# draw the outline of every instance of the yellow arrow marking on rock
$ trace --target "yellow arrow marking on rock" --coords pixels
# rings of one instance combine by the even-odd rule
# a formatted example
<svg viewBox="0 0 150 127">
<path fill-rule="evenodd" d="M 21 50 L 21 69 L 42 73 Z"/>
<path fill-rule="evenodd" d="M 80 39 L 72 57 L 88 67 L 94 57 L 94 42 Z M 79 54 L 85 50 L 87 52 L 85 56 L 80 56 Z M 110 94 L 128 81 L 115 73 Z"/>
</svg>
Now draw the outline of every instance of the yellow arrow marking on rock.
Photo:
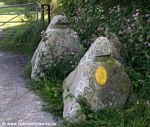
<svg viewBox="0 0 150 127">
<path fill-rule="evenodd" d="M 108 77 L 107 71 L 103 66 L 99 66 L 97 69 L 95 74 L 96 80 L 99 85 L 104 86 L 107 81 Z"/>
</svg>

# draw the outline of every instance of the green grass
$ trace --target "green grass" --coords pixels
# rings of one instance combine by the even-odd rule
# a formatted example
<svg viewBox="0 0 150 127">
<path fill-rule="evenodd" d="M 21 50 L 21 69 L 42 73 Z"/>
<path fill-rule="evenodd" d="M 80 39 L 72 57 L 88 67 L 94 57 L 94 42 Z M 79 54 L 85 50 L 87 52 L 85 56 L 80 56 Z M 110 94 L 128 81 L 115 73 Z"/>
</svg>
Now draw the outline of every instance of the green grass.
<svg viewBox="0 0 150 127">
<path fill-rule="evenodd" d="M 11 21 L 29 21 L 29 23 L 22 23 L 24 22 L 16 23 L 8 23 L 2 26 L 0 26 L 0 28 L 4 28 L 3 33 L 4 33 L 3 38 L 0 42 L 0 49 L 6 50 L 23 54 L 27 55 L 31 57 L 32 57 L 33 54 L 39 43 L 41 39 L 41 37 L 42 25 L 40 21 L 35 22 L 35 18 L 36 19 L 34 16 L 36 15 L 26 15 L 26 18 L 25 15 L 22 15 Z M 25 10 L 27 8 L 22 7 L 20 8 L 8 8 L 0 9 L 0 13 L 20 13 L 20 12 Z M 6 21 L 10 19 L 16 15 L 6 15 L 2 16 L 0 15 L 1 22 L 2 21 Z M 47 22 L 45 22 L 45 24 L 44 28 L 46 28 L 47 24 Z M 1 5 L 4 5 L 4 3 L 0 2 Z"/>
<path fill-rule="evenodd" d="M 0 27 L 1 28 L 5 28 L 14 27 L 25 23 L 21 22 L 22 21 L 28 21 L 28 20 L 25 15 L 25 14 L 22 13 L 28 12 L 30 13 L 33 12 L 33 11 L 29 10 L 30 9 L 32 6 L 28 6 L 30 7 L 15 7 L 11 8 L 13 7 L 7 8 L 0 8 L 0 14 L 8 14 L 6 15 L 0 15 L 0 19 L 1 19 L 0 21 L 2 22 L 6 22 L 13 18 L 15 19 L 11 20 L 12 21 L 19 21 L 19 23 L 8 23 L 4 25 L 1 24 L 3 23 L 0 23 L 1 26 Z M 4 6 L 6 5 L 2 2 L 0 2 L 0 6 Z M 17 16 L 18 14 L 22 14 L 18 16 Z M 14 18 L 15 17 L 17 18 Z"/>
<path fill-rule="evenodd" d="M 0 13 L 3 14 L 10 14 L 8 13 L 14 14 L 19 13 L 25 10 L 27 8 L 25 7 L 16 7 L 14 8 L 0 8 Z M 4 4 L 0 4 L 1 7 L 2 5 L 5 6 Z"/>
<path fill-rule="evenodd" d="M 12 32 L 12 34 L 5 36 L 4 36 L 3 40 L 0 41 L 0 49 L 16 52 L 22 54 L 29 55 L 27 56 L 32 56 L 39 43 L 41 39 L 41 35 L 42 27 L 40 23 L 41 22 L 35 22 L 37 23 L 27 24 L 23 24 L 19 26 L 12 27 L 13 29 L 17 29 L 16 30 Z M 15 34 L 15 33 L 19 33 L 20 34 Z M 10 32 L 9 29 L 8 31 Z"/>
</svg>

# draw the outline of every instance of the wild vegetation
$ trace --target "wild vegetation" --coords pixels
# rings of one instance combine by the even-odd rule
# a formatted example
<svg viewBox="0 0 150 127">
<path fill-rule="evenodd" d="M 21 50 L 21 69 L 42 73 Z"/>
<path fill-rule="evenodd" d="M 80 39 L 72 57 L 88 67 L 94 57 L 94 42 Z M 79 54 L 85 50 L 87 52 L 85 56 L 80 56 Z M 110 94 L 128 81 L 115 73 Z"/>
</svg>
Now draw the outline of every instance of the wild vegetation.
<svg viewBox="0 0 150 127">
<path fill-rule="evenodd" d="M 0 46 L 1 49 L 6 50 L 12 51 L 27 55 L 27 56 L 31 57 L 40 41 L 41 37 L 42 26 L 41 26 L 40 22 L 36 22 L 38 23 L 26 24 L 25 24 L 13 27 L 14 28 L 16 28 L 16 32 L 15 30 L 14 33 L 20 33 L 19 35 L 17 34 L 9 35 L 7 38 L 3 37 L 5 38 L 1 41 Z M 19 28 L 23 29 L 21 28 L 27 29 L 25 30 L 21 30 L 17 28 Z M 36 36 L 35 38 L 31 38 L 34 36 Z M 9 29 L 6 30 L 9 31 Z M 27 35 L 31 34 L 30 35 L 30 36 Z"/>
<path fill-rule="evenodd" d="M 144 127 L 149 126 L 149 122 L 148 124 L 150 110 L 149 106 L 150 86 L 149 87 L 150 81 L 150 37 L 148 33 L 150 32 L 150 26 L 148 25 L 150 22 L 150 7 L 149 9 L 150 2 L 146 1 L 131 1 L 125 0 L 121 1 L 113 0 L 111 3 L 107 0 L 98 1 L 96 0 L 91 1 L 89 0 L 62 0 L 62 9 L 69 18 L 73 28 L 77 31 L 80 37 L 82 43 L 87 47 L 89 47 L 88 42 L 92 42 L 97 37 L 102 35 L 106 36 L 109 32 L 115 33 L 121 42 L 124 61 L 124 66 L 125 64 L 128 73 L 132 81 L 131 91 L 125 107 L 121 111 L 113 110 L 107 110 L 98 112 L 93 114 L 94 113 L 87 112 L 89 108 L 85 110 L 83 109 L 87 114 L 87 123 L 81 123 L 74 126 L 110 126 L 119 127 L 123 126 L 124 127 L 128 126 L 135 127 Z M 142 109 L 143 105 L 147 106 Z M 136 110 L 138 106 L 139 110 Z M 140 114 L 142 112 L 145 114 Z"/>
<path fill-rule="evenodd" d="M 56 2 L 55 13 L 61 13 L 65 14 L 68 18 L 70 22 L 70 26 L 76 30 L 80 38 L 81 43 L 87 50 L 90 45 L 97 37 L 102 35 L 105 36 L 111 32 L 116 34 L 122 46 L 122 50 L 123 54 L 124 64 L 132 82 L 132 84 L 129 96 L 125 106 L 121 109 L 106 109 L 93 113 L 88 105 L 83 105 L 82 111 L 87 115 L 87 120 L 81 123 L 71 124 L 64 122 L 66 127 L 147 127 L 150 125 L 149 121 L 150 121 L 150 71 L 150 25 L 150 2 L 146 0 L 123 0 L 119 2 L 116 0 L 111 1 L 107 0 L 98 1 L 98 0 L 61 0 Z M 39 82 L 32 81 L 30 88 L 38 92 L 47 103 L 45 107 L 46 111 L 50 111 L 57 115 L 62 115 L 63 104 L 62 97 L 62 90 L 61 86 L 64 79 L 74 68 L 71 68 L 71 66 L 67 66 L 66 63 L 60 63 L 56 60 L 54 64 L 61 64 L 60 68 L 53 68 L 53 71 L 49 69 L 46 76 Z M 31 26 L 28 24 L 28 29 L 20 35 L 14 37 L 10 42 L 10 38 L 6 38 L 5 43 L 0 43 L 1 47 L 7 48 L 9 47 L 14 47 L 13 49 L 26 54 L 32 55 L 39 42 L 40 42 L 41 36 L 40 37 L 41 28 L 39 24 L 35 24 Z M 31 65 L 28 65 L 27 71 L 29 75 L 31 70 Z M 60 70 L 65 73 L 62 77 Z M 67 72 L 66 67 L 69 68 Z M 6 44 L 9 43 L 9 46 Z"/>
</svg>

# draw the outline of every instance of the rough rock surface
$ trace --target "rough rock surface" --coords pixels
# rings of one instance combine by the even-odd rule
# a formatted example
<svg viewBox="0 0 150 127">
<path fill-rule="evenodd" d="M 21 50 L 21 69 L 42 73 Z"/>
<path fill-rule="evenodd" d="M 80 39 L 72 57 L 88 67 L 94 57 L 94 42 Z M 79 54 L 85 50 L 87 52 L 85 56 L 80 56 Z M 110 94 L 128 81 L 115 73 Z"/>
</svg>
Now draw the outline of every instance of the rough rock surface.
<svg viewBox="0 0 150 127">
<path fill-rule="evenodd" d="M 23 56 L 10 53 L 8 53 L 0 51 L 0 127 L 4 126 L 9 127 L 5 124 L 10 123 L 46 123 L 55 124 L 56 122 L 54 117 L 49 113 L 43 112 L 42 109 L 42 105 L 44 104 L 38 96 L 37 96 L 31 91 L 26 88 L 26 84 L 28 81 L 23 78 L 23 73 L 24 67 L 27 62 L 27 58 Z M 32 125 L 34 126 L 29 126 L 32 127 L 36 127 L 39 125 Z M 49 125 L 45 125 L 44 127 L 50 127 Z"/>
<path fill-rule="evenodd" d="M 44 32 L 43 37 L 39 45 L 34 54 L 31 62 L 32 64 L 32 73 L 31 75 L 32 79 L 38 80 L 38 79 L 44 75 L 43 69 L 44 70 L 45 70 L 50 66 L 51 66 L 52 61 L 57 57 L 63 57 L 63 59 L 67 59 L 67 56 L 73 54 L 77 53 L 79 49 L 78 37 L 76 32 L 73 30 L 69 28 L 68 22 L 65 16 L 58 15 L 53 18 L 45 33 Z"/>
<path fill-rule="evenodd" d="M 81 106 L 78 100 L 83 99 L 91 108 L 94 111 L 107 107 L 120 107 L 124 105 L 126 101 L 128 94 L 129 94 L 130 80 L 124 70 L 124 66 L 113 57 L 114 51 L 114 46 L 110 43 L 108 39 L 103 37 L 99 37 L 92 45 L 81 60 L 77 67 L 65 80 L 63 86 L 64 91 L 63 94 L 64 107 L 63 116 L 65 118 L 69 121 L 77 121 L 85 118 L 83 113 L 82 115 L 80 111 L 81 107 Z M 96 74 L 98 67 L 102 67 L 106 70 L 107 74 L 104 78 L 103 76 L 104 72 L 100 73 L 99 77 L 97 78 L 103 78 L 108 79 L 102 84 L 100 84 L 96 79 Z"/>
</svg>

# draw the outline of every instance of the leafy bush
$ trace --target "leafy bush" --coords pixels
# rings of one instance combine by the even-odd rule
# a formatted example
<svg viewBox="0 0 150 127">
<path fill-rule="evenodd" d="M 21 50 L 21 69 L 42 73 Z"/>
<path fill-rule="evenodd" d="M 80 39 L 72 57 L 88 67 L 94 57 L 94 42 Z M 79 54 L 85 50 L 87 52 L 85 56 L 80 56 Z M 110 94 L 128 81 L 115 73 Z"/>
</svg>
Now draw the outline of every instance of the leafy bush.
<svg viewBox="0 0 150 127">
<path fill-rule="evenodd" d="M 129 75 L 132 82 L 130 97 L 132 97 L 130 98 L 134 97 L 134 101 L 133 99 L 129 100 L 132 101 L 132 105 L 133 104 L 135 99 L 138 100 L 140 99 L 149 100 L 150 94 L 150 88 L 149 84 L 150 82 L 150 78 L 148 76 L 146 77 L 140 73 L 135 71 L 133 68 L 128 68 L 127 71 Z"/>
<path fill-rule="evenodd" d="M 140 73 L 141 75 L 138 79 L 144 81 L 145 79 L 146 83 L 142 83 L 143 85 L 141 86 L 147 87 L 148 81 L 150 81 L 145 78 L 149 79 L 150 70 L 147 68 L 150 68 L 150 54 L 149 50 L 150 46 L 150 37 L 149 35 L 150 31 L 150 27 L 149 25 L 150 21 L 149 8 L 150 2 L 145 1 L 123 1 L 117 2 L 119 1 L 114 0 L 111 2 L 106 1 L 102 0 L 103 1 L 92 0 L 94 1 L 86 0 L 62 0 L 62 9 L 69 19 L 71 23 L 73 28 L 77 31 L 81 39 L 81 42 L 85 42 L 86 46 L 87 47 L 91 46 L 86 42 L 93 42 L 97 37 L 102 35 L 106 36 L 108 32 L 106 32 L 107 28 L 109 28 L 109 32 L 111 32 L 115 33 L 118 37 L 122 45 L 123 49 L 124 56 L 125 62 L 124 64 L 134 69 L 136 73 Z M 145 96 L 145 97 L 149 95 L 148 92 Z M 139 87 L 140 89 L 140 84 Z"/>
<path fill-rule="evenodd" d="M 133 0 L 135 1 L 124 0 L 120 1 L 114 0 L 110 2 L 109 0 L 103 0 L 99 1 L 95 0 L 61 0 L 61 8 L 64 14 L 66 14 L 71 23 L 72 27 L 77 31 L 82 43 L 85 47 L 89 48 L 90 44 L 99 36 L 106 36 L 110 32 L 115 33 L 119 39 L 123 48 L 124 58 L 125 63 L 123 64 L 127 66 L 127 71 L 131 79 L 132 83 L 130 94 L 126 104 L 126 107 L 120 111 L 114 110 L 109 111 L 109 109 L 104 112 L 109 112 L 109 114 L 102 113 L 101 111 L 96 113 L 88 112 L 86 116 L 87 116 L 87 120 L 83 122 L 79 123 L 75 125 L 67 125 L 70 126 L 82 127 L 87 126 L 109 126 L 120 127 L 120 126 L 124 127 L 128 126 L 135 127 L 144 127 L 148 126 L 149 105 L 145 107 L 145 103 L 150 101 L 149 99 L 150 93 L 150 85 L 149 87 L 150 81 L 150 50 L 149 52 L 150 44 L 150 35 L 149 37 L 150 29 L 149 25 L 150 21 L 150 13 L 149 9 L 150 5 L 150 1 L 145 0 L 141 1 Z M 92 113 L 92 118 L 88 117 Z M 112 115 L 111 114 L 115 115 L 110 118 L 108 117 Z M 118 123 L 118 118 L 122 120 Z M 88 111 L 86 108 L 82 108 L 85 109 Z M 146 111 L 143 110 L 146 109 Z"/>
<path fill-rule="evenodd" d="M 50 66 L 48 65 L 46 66 L 49 66 L 49 68 L 44 70 L 44 74 L 46 75 L 53 80 L 54 79 L 59 80 L 63 80 L 67 77 L 70 72 L 71 74 L 71 70 L 72 72 L 78 64 L 81 58 L 84 55 L 85 51 L 85 50 L 81 45 L 80 50 L 78 53 L 67 54 L 68 50 L 69 50 L 71 49 L 66 49 L 63 53 L 62 51 L 62 55 L 51 59 L 51 63 Z M 51 48 L 50 50 L 52 51 Z"/>
</svg>

